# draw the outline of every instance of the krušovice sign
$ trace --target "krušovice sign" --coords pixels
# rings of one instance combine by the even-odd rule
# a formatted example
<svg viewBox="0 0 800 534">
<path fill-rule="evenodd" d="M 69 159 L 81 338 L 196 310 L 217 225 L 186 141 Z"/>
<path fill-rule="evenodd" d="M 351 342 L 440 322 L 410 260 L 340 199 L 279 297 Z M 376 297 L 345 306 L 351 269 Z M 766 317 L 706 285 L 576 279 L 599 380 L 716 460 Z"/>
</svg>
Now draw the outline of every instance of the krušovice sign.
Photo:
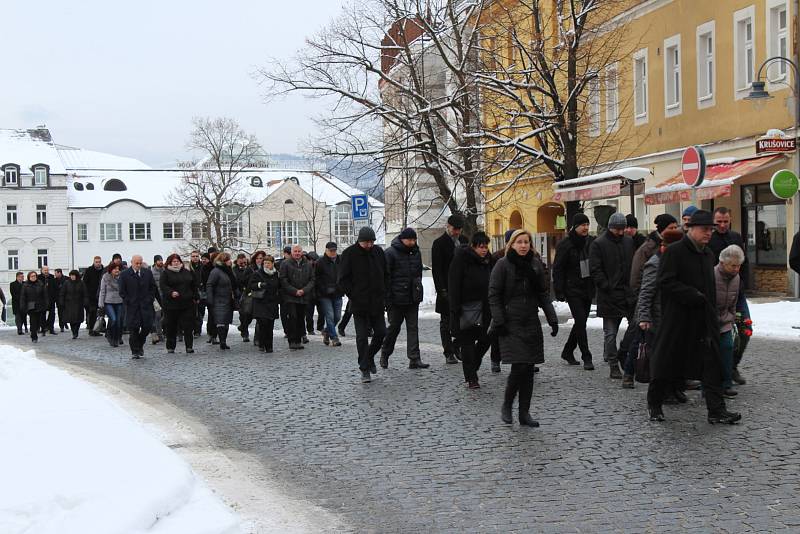
<svg viewBox="0 0 800 534">
<path fill-rule="evenodd" d="M 758 139 L 756 142 L 756 153 L 775 152 L 791 152 L 795 151 L 797 146 L 796 142 L 796 138 L 768 138 L 764 139 Z"/>
</svg>

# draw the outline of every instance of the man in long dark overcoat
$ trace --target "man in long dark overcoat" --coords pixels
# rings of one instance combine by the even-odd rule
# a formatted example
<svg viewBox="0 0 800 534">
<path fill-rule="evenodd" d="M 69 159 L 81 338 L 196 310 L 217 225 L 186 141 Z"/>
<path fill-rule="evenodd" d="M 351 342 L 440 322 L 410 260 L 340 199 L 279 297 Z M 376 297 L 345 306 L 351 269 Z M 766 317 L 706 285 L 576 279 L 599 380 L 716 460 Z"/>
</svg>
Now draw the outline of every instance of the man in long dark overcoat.
<svg viewBox="0 0 800 534">
<path fill-rule="evenodd" d="M 464 217 L 459 214 L 453 214 L 448 218 L 445 232 L 433 242 L 431 251 L 432 257 L 432 273 L 437 296 L 434 310 L 440 315 L 440 336 L 446 363 L 457 364 L 458 360 L 456 356 L 458 349 L 453 341 L 450 325 L 450 311 L 448 293 L 448 277 L 450 265 L 454 256 L 456 247 L 466 246 L 468 242 L 467 238 L 461 234 L 465 223 Z"/>
<path fill-rule="evenodd" d="M 134 255 L 131 260 L 131 267 L 121 273 L 119 283 L 119 292 L 123 302 L 125 313 L 126 325 L 130 333 L 129 343 L 133 359 L 137 359 L 143 356 L 143 347 L 147 337 L 152 328 L 155 314 L 154 305 L 157 290 L 151 270 L 143 267 L 142 256 Z"/>
<path fill-rule="evenodd" d="M 662 406 L 665 396 L 676 381 L 683 379 L 702 379 L 709 423 L 736 423 L 742 415 L 726 411 L 722 386 L 722 365 L 719 347 L 719 327 L 716 306 L 716 289 L 714 273 L 715 256 L 708 246 L 713 231 L 713 218 L 710 212 L 697 209 L 688 223 L 688 234 L 680 241 L 669 246 L 661 257 L 658 281 L 661 297 L 662 321 L 657 334 L 651 359 L 651 379 L 648 392 L 648 408 L 651 421 L 664 421 Z"/>
</svg>

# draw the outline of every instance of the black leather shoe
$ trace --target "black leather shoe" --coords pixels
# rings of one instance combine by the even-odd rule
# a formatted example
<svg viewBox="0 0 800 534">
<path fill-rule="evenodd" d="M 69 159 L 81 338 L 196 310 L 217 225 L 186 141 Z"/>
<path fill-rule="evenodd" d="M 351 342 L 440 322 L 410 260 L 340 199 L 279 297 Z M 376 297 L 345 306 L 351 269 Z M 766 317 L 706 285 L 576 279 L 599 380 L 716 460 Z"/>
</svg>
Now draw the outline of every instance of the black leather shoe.
<svg viewBox="0 0 800 534">
<path fill-rule="evenodd" d="M 595 369 L 593 364 L 591 360 L 587 361 L 584 361 L 584 362 L 583 366 L 584 370 L 588 370 L 590 371 Z"/>
<path fill-rule="evenodd" d="M 740 373 L 738 369 L 734 369 L 732 375 L 732 377 L 733 381 L 740 385 L 742 385 L 746 384 L 746 380 L 745 379 Z"/>
<path fill-rule="evenodd" d="M 528 412 L 519 414 L 519 420 L 520 426 L 527 426 L 536 428 L 540 426 L 538 421 L 534 420 Z"/>
<path fill-rule="evenodd" d="M 415 360 L 411 360 L 409 364 L 409 369 L 426 369 L 430 367 L 430 364 L 426 363 L 419 359 Z"/>
<path fill-rule="evenodd" d="M 577 361 L 574 356 L 570 354 L 566 355 L 562 354 L 561 358 L 566 361 L 569 365 L 574 365 L 576 366 L 581 364 Z"/>
<path fill-rule="evenodd" d="M 540 368 L 538 366 L 534 366 L 534 373 L 536 373 L 540 372 Z"/>
<path fill-rule="evenodd" d="M 709 414 L 708 419 L 709 424 L 734 424 L 741 420 L 742 417 L 740 413 L 730 412 L 729 413 L 726 409 L 718 414 Z"/>
<path fill-rule="evenodd" d="M 649 416 L 650 421 L 663 422 L 665 419 L 662 408 L 661 406 L 648 406 L 648 410 Z"/>
<path fill-rule="evenodd" d="M 737 391 L 731 388 L 727 389 L 725 389 L 723 393 L 724 397 L 728 398 L 732 398 L 738 395 Z"/>
<path fill-rule="evenodd" d="M 459 363 L 459 360 L 453 355 L 447 355 L 446 358 L 446 363 L 449 364 L 455 364 Z"/>
<path fill-rule="evenodd" d="M 377 369 L 374 363 L 375 362 L 371 363 L 369 371 L 370 373 L 376 375 L 377 373 Z"/>
<path fill-rule="evenodd" d="M 380 365 L 383 369 L 387 369 L 388 367 L 388 355 L 384 354 L 381 354 L 380 359 Z"/>
<path fill-rule="evenodd" d="M 682 404 L 687 402 L 688 398 L 686 394 L 682 391 L 676 389 L 673 393 L 676 401 Z"/>
<path fill-rule="evenodd" d="M 503 403 L 501 410 L 501 418 L 504 423 L 508 424 L 512 424 L 512 404 Z"/>
</svg>

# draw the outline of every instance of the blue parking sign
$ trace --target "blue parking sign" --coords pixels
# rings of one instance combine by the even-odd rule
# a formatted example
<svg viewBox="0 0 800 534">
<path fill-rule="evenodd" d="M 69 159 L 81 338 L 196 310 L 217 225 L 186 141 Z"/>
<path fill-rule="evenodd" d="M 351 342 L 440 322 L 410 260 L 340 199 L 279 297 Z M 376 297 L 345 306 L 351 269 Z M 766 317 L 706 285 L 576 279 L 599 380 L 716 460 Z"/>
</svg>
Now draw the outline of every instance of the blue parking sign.
<svg viewBox="0 0 800 534">
<path fill-rule="evenodd" d="M 352 218 L 355 220 L 365 220 L 369 218 L 369 208 L 368 197 L 365 193 L 360 195 L 351 195 L 352 213 Z"/>
</svg>

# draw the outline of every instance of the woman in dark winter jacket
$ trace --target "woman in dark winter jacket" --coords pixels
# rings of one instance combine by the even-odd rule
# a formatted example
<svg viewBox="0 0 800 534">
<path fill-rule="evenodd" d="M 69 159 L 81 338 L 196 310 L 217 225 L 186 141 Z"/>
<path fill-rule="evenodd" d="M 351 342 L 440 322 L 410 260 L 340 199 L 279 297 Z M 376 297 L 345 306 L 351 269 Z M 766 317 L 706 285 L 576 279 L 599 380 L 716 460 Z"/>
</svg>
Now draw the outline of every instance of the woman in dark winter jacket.
<svg viewBox="0 0 800 534">
<path fill-rule="evenodd" d="M 42 315 L 48 308 L 48 301 L 47 290 L 44 284 L 38 281 L 38 274 L 34 271 L 30 271 L 27 276 L 27 280 L 24 283 L 21 290 L 21 307 L 24 313 L 28 314 L 29 318 L 29 327 L 31 338 L 34 343 L 38 342 L 38 332 L 41 325 L 41 319 Z"/>
<path fill-rule="evenodd" d="M 594 369 L 586 331 L 586 325 L 595 291 L 594 285 L 589 268 L 589 250 L 592 240 L 589 234 L 589 219 L 584 213 L 577 213 L 572 219 L 572 227 L 567 237 L 558 244 L 553 265 L 553 282 L 555 295 L 558 301 L 567 301 L 574 323 L 560 357 L 572 365 L 580 365 L 573 355 L 576 347 L 580 348 L 584 369 L 589 370 Z"/>
<path fill-rule="evenodd" d="M 193 346 L 193 334 L 196 304 L 199 300 L 199 293 L 195 277 L 191 271 L 185 268 L 179 254 L 172 254 L 167 258 L 166 267 L 160 277 L 159 284 L 162 297 L 163 323 L 166 336 L 166 348 L 168 353 L 174 353 L 176 346 L 176 339 L 178 331 L 182 332 L 186 354 L 194 353 Z"/>
<path fill-rule="evenodd" d="M 256 332 L 257 336 L 256 343 L 261 352 L 273 353 L 273 338 L 274 322 L 279 316 L 279 305 L 281 294 L 279 275 L 274 265 L 274 258 L 270 256 L 265 256 L 259 269 L 253 271 L 248 282 L 248 290 L 252 299 L 252 316 L 257 322 Z"/>
<path fill-rule="evenodd" d="M 77 339 L 80 326 L 84 319 L 84 311 L 88 305 L 88 293 L 85 285 L 80 277 L 80 273 L 76 270 L 72 270 L 69 274 L 68 279 L 62 284 L 58 301 L 62 316 L 60 318 L 63 322 L 69 324 L 72 332 L 72 338 Z"/>
<path fill-rule="evenodd" d="M 544 343 L 541 325 L 538 315 L 538 307 L 543 309 L 551 329 L 551 335 L 555 336 L 558 331 L 557 317 L 549 295 L 544 267 L 531 250 L 532 237 L 528 230 L 520 229 L 513 233 L 506 247 L 506 255 L 497 262 L 491 273 L 488 296 L 492 317 L 491 329 L 499 338 L 502 363 L 511 365 L 501 415 L 503 421 L 510 424 L 513 401 L 519 391 L 519 425 L 537 427 L 539 423 L 531 418 L 529 411 L 533 387 L 534 365 L 544 361 Z"/>
<path fill-rule="evenodd" d="M 232 269 L 232 261 L 229 253 L 220 253 L 215 257 L 214 268 L 211 272 L 206 283 L 207 303 L 217 329 L 217 334 L 219 338 L 220 350 L 228 350 L 227 339 L 229 327 L 233 319 L 234 303 L 237 298 L 237 288 L 236 279 Z"/>
<path fill-rule="evenodd" d="M 477 372 L 480 367 L 483 356 L 490 346 L 490 341 L 487 330 L 491 318 L 488 297 L 489 283 L 492 267 L 491 257 L 489 253 L 489 237 L 483 232 L 477 232 L 472 236 L 469 248 L 457 248 L 449 268 L 448 283 L 451 331 L 461 350 L 462 363 L 465 380 L 471 390 L 480 388 Z"/>
</svg>

